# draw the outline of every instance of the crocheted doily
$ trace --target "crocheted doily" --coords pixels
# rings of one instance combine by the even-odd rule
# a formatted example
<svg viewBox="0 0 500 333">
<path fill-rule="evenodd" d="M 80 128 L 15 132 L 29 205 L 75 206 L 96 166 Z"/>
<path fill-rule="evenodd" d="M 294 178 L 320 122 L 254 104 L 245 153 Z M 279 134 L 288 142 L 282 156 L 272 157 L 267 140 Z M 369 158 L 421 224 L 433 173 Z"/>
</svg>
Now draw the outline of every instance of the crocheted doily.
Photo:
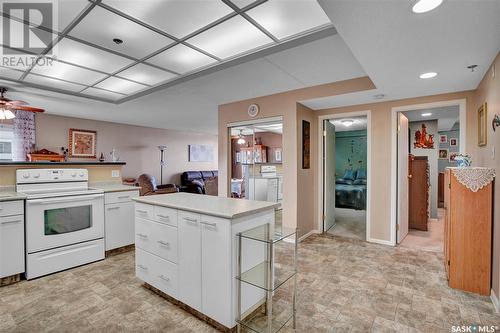
<svg viewBox="0 0 500 333">
<path fill-rule="evenodd" d="M 453 174 L 460 183 L 475 193 L 492 182 L 495 177 L 495 171 L 493 168 L 471 167 L 466 167 L 462 168 L 451 168 Z"/>
</svg>

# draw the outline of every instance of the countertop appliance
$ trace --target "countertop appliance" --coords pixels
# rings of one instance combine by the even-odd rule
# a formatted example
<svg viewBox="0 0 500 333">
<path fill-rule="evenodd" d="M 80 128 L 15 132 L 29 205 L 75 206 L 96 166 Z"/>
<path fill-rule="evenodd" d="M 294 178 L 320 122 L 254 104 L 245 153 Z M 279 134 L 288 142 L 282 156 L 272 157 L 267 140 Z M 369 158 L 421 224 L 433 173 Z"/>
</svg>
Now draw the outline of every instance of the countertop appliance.
<svg viewBox="0 0 500 333">
<path fill-rule="evenodd" d="M 26 235 L 26 278 L 31 279 L 48 274 L 103 259 L 105 251 L 104 240 L 104 191 L 99 189 L 89 189 L 88 184 L 88 171 L 84 169 L 18 169 L 16 173 L 16 191 L 27 195 L 25 211 Z"/>
</svg>

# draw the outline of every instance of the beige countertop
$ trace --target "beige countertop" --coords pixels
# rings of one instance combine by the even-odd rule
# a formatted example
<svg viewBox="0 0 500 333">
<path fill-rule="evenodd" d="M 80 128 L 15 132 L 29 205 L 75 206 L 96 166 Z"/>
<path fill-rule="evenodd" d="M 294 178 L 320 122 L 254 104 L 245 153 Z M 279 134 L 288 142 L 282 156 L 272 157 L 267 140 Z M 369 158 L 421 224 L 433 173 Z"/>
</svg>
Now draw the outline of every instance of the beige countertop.
<svg viewBox="0 0 500 333">
<path fill-rule="evenodd" d="M 100 189 L 104 191 L 105 193 L 114 192 L 119 192 L 136 190 L 140 190 L 140 187 L 133 186 L 129 185 L 125 185 L 121 183 L 117 182 L 96 182 L 92 183 L 89 183 L 89 188 Z"/>
<path fill-rule="evenodd" d="M 272 209 L 280 205 L 277 203 L 230 198 L 188 193 L 177 193 L 157 195 L 145 196 L 132 199 L 141 203 L 172 208 L 208 215 L 229 219 L 233 219 Z"/>
<path fill-rule="evenodd" d="M 14 186 L 6 186 L 4 187 L 0 186 L 0 202 L 5 201 L 22 200 L 26 199 L 26 195 L 25 194 L 16 192 Z"/>
</svg>

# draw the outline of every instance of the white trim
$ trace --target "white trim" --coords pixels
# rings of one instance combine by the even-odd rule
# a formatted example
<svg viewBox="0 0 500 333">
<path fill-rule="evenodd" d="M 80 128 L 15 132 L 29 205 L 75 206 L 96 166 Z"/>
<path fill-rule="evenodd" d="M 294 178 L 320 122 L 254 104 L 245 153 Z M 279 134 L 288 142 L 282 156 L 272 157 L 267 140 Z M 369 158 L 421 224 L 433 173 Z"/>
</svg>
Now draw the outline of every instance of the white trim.
<svg viewBox="0 0 500 333">
<path fill-rule="evenodd" d="M 319 173 L 317 188 L 318 186 L 318 206 L 317 208 L 318 212 L 317 231 L 318 229 L 321 233 L 323 229 L 323 184 L 324 178 L 322 158 L 323 154 L 323 120 L 332 119 L 348 117 L 365 116 L 367 117 L 367 192 L 366 215 L 366 241 L 376 243 L 379 241 L 370 237 L 371 223 L 371 209 L 372 185 L 371 187 L 372 179 L 372 165 L 371 146 L 372 148 L 371 110 L 362 111 L 343 113 L 337 113 L 319 116 L 318 123 L 318 175 Z"/>
<path fill-rule="evenodd" d="M 492 302 L 496 312 L 499 313 L 500 313 L 500 306 L 498 298 L 495 293 L 493 289 L 491 289 L 491 291 L 490 298 Z"/>
<path fill-rule="evenodd" d="M 390 241 L 391 245 L 396 245 L 397 207 L 397 145 L 397 118 L 398 112 L 418 110 L 432 108 L 458 105 L 459 107 L 460 149 L 460 153 L 466 153 L 466 128 L 467 124 L 466 119 L 466 99 L 459 99 L 457 100 L 451 100 L 420 104 L 400 106 L 391 108 L 391 207 L 391 239 Z"/>
<path fill-rule="evenodd" d="M 391 241 L 378 239 L 372 238 L 367 238 L 367 242 L 369 242 L 383 245 L 390 246 L 394 246 Z"/>
<path fill-rule="evenodd" d="M 264 123 L 273 122 L 283 122 L 283 117 L 281 116 L 274 116 L 276 117 L 262 118 L 254 119 L 229 123 L 227 125 L 228 129 L 230 127 L 235 127 L 252 125 Z"/>
<path fill-rule="evenodd" d="M 299 241 L 299 243 L 306 239 L 307 238 L 313 235 L 314 234 L 319 234 L 322 232 L 318 231 L 320 230 L 314 229 L 312 230 L 300 237 L 298 241 Z"/>
</svg>

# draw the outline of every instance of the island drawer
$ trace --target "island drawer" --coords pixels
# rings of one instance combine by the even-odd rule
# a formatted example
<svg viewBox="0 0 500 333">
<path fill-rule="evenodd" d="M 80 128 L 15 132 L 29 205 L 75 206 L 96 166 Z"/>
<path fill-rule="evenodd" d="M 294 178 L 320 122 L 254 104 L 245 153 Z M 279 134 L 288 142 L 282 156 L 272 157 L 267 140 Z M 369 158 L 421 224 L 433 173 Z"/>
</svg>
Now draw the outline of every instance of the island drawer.
<svg viewBox="0 0 500 333">
<path fill-rule="evenodd" d="M 152 221 L 138 218 L 136 220 L 136 234 L 135 241 L 136 247 L 149 252 L 177 264 L 178 258 L 177 228 Z"/>
<path fill-rule="evenodd" d="M 23 201 L 21 200 L 15 200 L 17 201 L 12 201 L 0 202 L 0 216 L 25 215 L 24 214 L 24 208 Z"/>
<path fill-rule="evenodd" d="M 115 192 L 105 193 L 105 197 L 104 200 L 105 204 L 119 203 L 122 202 L 128 202 L 132 201 L 132 198 L 135 198 L 139 196 L 139 191 L 137 190 L 133 190 L 129 191 L 125 191 Z"/>
<path fill-rule="evenodd" d="M 177 298 L 178 282 L 178 272 L 177 265 L 140 249 L 136 249 L 136 276 L 140 279 L 172 297 Z"/>
<path fill-rule="evenodd" d="M 164 224 L 170 225 L 176 227 L 177 227 L 177 210 L 175 209 L 165 207 L 155 206 L 154 209 L 154 220 Z"/>
<path fill-rule="evenodd" d="M 141 218 L 150 219 L 151 221 L 154 217 L 154 206 L 137 202 L 135 204 L 135 216 Z"/>
<path fill-rule="evenodd" d="M 180 210 L 178 212 L 178 217 L 179 223 L 185 222 L 192 223 L 199 223 L 201 219 L 201 215 L 199 214 L 189 212 Z"/>
</svg>

